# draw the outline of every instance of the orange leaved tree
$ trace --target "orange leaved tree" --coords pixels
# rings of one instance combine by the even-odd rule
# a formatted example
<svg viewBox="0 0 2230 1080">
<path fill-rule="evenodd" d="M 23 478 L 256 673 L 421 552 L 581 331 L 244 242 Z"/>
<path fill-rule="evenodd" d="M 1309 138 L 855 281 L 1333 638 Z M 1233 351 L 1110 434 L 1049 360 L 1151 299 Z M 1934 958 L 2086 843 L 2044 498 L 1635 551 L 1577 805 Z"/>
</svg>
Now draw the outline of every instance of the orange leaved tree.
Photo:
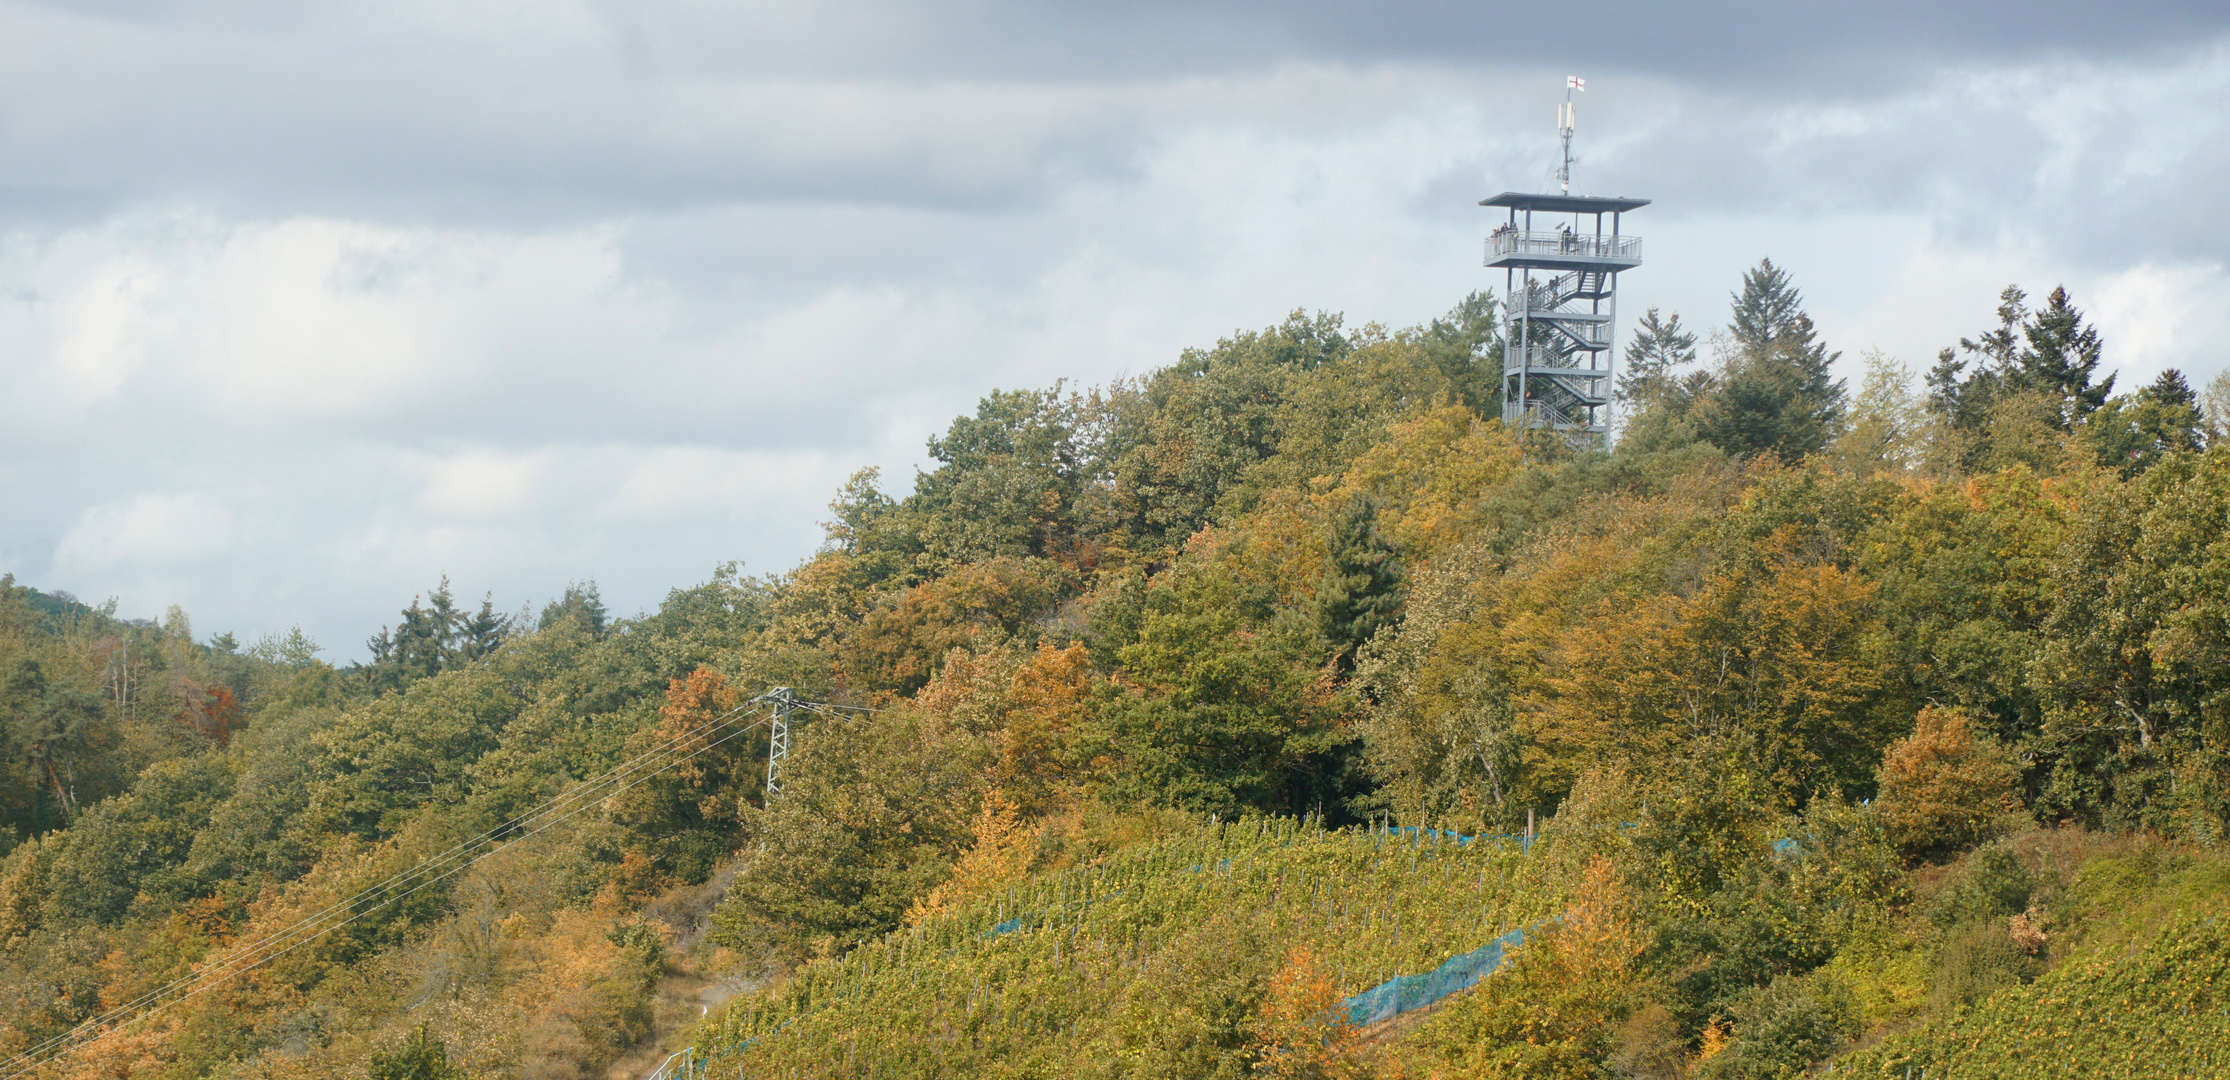
<svg viewBox="0 0 2230 1080">
<path fill-rule="evenodd" d="M 1328 1080 L 1365 1075 L 1359 1058 L 1362 1038 L 1344 1009 L 1338 1008 L 1340 993 L 1332 975 L 1313 950 L 1298 945 L 1289 952 L 1283 966 L 1273 975 L 1257 1016 L 1251 1046 L 1257 1075 L 1293 1080 Z"/>
<path fill-rule="evenodd" d="M 1815 793 L 1864 785 L 1888 733 L 1881 627 L 1874 610 L 1874 588 L 1855 572 L 1825 563 L 1768 557 L 1763 564 L 1714 575 L 1691 593 L 1605 601 L 1596 616 L 1566 632 L 1558 646 L 1565 662 L 1535 702 L 1544 720 L 1543 742 L 1575 758 L 1650 769 L 1674 755 L 1735 753 L 1744 768 L 1786 802 L 1800 803 Z"/>
<path fill-rule="evenodd" d="M 1911 734 L 1889 747 L 1882 760 L 1875 809 L 1890 840 L 1908 857 L 1925 857 L 1963 850 L 1994 837 L 2021 806 L 2016 790 L 2021 770 L 2011 751 L 1986 733 L 1977 734 L 1965 709 L 1929 707 L 1921 709 Z"/>
</svg>

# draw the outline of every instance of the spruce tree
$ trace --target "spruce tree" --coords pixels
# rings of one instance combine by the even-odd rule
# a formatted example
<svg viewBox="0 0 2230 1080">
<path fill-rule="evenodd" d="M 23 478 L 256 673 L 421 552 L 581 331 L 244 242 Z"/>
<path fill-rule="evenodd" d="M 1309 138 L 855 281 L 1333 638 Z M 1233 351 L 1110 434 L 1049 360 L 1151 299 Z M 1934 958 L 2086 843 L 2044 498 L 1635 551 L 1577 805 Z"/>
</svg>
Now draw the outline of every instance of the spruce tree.
<svg viewBox="0 0 2230 1080">
<path fill-rule="evenodd" d="M 2167 369 L 2153 383 L 2133 393 L 2110 399 L 2088 416 L 2078 430 L 2101 464 L 2118 469 L 2127 477 L 2141 474 L 2169 453 L 2199 450 L 2206 444 L 2205 429 L 2196 394 L 2177 369 Z"/>
<path fill-rule="evenodd" d="M 492 654 L 512 628 L 512 618 L 498 614 L 492 606 L 492 593 L 485 595 L 479 612 L 469 615 L 457 605 L 448 578 L 444 575 L 437 588 L 423 598 L 415 597 L 396 625 L 382 630 L 367 641 L 371 661 L 358 671 L 374 691 L 400 690 L 415 682 L 462 664 L 478 661 Z M 596 604 L 597 625 L 601 627 L 602 605 Z M 594 585 L 590 586 L 589 599 L 594 602 Z"/>
<path fill-rule="evenodd" d="M 459 618 L 457 659 L 466 662 L 477 661 L 490 655 L 501 645 L 511 626 L 511 618 L 497 613 L 494 608 L 491 593 L 484 594 L 482 607 L 473 616 Z"/>
<path fill-rule="evenodd" d="M 2163 371 L 2152 384 L 2139 391 L 2140 395 L 2159 405 L 2170 407 L 2197 409 L 2198 396 L 2178 369 L 2171 368 Z"/>
<path fill-rule="evenodd" d="M 385 628 L 367 642 L 372 661 L 363 671 L 373 690 L 399 690 L 417 680 L 434 675 L 445 669 L 454 657 L 459 614 L 446 575 L 425 601 L 416 596 L 393 628 Z"/>
<path fill-rule="evenodd" d="M 1707 440 L 1734 455 L 1771 453 L 1791 462 L 1822 449 L 1840 426 L 1847 392 L 1844 381 L 1832 378 L 1831 367 L 1838 354 L 1829 352 L 1818 336 L 1787 273 L 1766 260 L 1744 275 L 1742 291 L 1733 295 L 1733 316 L 1728 329 L 1735 348 L 1720 386 L 1702 408 L 1698 429 Z"/>
<path fill-rule="evenodd" d="M 2001 292 L 1997 309 L 1999 324 L 1995 330 L 1985 332 L 1976 339 L 1961 338 L 1960 349 L 1978 355 L 1982 364 L 1980 371 L 2006 373 L 2018 370 L 2022 326 L 2027 321 L 2029 313 L 2025 303 L 2027 293 L 2016 286 L 2009 284 Z"/>
<path fill-rule="evenodd" d="M 1763 355 L 1795 330 L 1796 320 L 1802 317 L 1801 296 L 1786 271 L 1774 265 L 1768 257 L 1744 275 L 1742 291 L 1730 295 L 1734 305 L 1729 330 L 1738 348 L 1747 354 Z"/>
<path fill-rule="evenodd" d="M 1978 434 L 1985 428 L 1992 405 L 2009 391 L 2021 387 L 2023 380 L 2020 358 L 2021 329 L 2028 318 L 2025 291 L 2010 284 L 1999 294 L 1998 326 L 1973 338 L 1961 338 L 1957 349 L 1944 349 L 1927 377 L 1930 407 L 1955 429 Z"/>
<path fill-rule="evenodd" d="M 1357 652 L 1379 629 L 1396 621 L 1403 597 L 1403 572 L 1396 550 L 1382 536 L 1376 526 L 1377 506 L 1373 500 L 1357 495 L 1331 521 L 1325 570 L 1317 590 L 1319 629 L 1332 648 L 1335 662 L 1341 672 L 1352 670 Z"/>
<path fill-rule="evenodd" d="M 546 605 L 538 620 L 537 629 L 546 629 L 568 620 L 577 620 L 592 636 L 601 637 L 607 629 L 608 611 L 602 602 L 597 584 L 591 581 L 569 583 L 561 598 Z"/>
<path fill-rule="evenodd" d="M 1695 335 L 1684 330 L 1677 312 L 1661 319 L 1658 308 L 1649 308 L 1640 319 L 1625 354 L 1624 369 L 1616 379 L 1615 396 L 1623 404 L 1645 408 L 1667 399 L 1680 384 L 1679 370 L 1697 360 Z"/>
<path fill-rule="evenodd" d="M 2094 386 L 2091 381 L 2101 361 L 2102 343 L 2096 328 L 2085 326 L 2081 312 L 2074 306 L 2065 286 L 2055 288 L 2042 308 L 2035 311 L 2022 327 L 2025 346 L 2017 359 L 2024 378 L 2033 387 L 2058 396 L 2062 401 L 2062 427 L 2071 426 L 2102 406 L 2110 396 L 2115 379 L 2112 375 Z"/>
</svg>

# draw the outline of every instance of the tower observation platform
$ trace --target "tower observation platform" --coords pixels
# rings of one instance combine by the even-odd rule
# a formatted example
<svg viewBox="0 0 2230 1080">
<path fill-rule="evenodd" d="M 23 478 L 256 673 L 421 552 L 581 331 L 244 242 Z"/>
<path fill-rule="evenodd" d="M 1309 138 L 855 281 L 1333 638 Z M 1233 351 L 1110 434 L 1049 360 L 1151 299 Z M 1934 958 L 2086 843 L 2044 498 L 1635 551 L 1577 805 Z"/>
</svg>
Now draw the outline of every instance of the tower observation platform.
<svg viewBox="0 0 2230 1080">
<path fill-rule="evenodd" d="M 1641 239 L 1621 232 L 1622 214 L 1649 204 L 1647 199 L 1507 192 L 1482 201 L 1479 205 L 1507 210 L 1509 218 L 1486 238 L 1485 266 L 1506 269 L 1503 422 L 1549 428 L 1583 439 L 1605 437 L 1609 431 L 1617 275 L 1642 263 Z"/>
</svg>

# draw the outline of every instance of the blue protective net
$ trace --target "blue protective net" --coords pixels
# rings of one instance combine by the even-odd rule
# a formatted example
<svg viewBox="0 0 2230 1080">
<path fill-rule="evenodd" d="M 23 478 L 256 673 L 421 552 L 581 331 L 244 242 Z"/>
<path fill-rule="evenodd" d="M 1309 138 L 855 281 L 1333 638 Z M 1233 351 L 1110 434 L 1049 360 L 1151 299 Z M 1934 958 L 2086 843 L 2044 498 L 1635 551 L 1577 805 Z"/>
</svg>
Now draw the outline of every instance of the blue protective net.
<svg viewBox="0 0 2230 1080">
<path fill-rule="evenodd" d="M 1390 1019 L 1397 1015 L 1423 1007 L 1475 984 L 1500 965 L 1506 949 L 1524 944 L 1526 930 L 1512 930 L 1479 949 L 1453 957 L 1431 972 L 1417 975 L 1399 976 L 1341 1002 L 1353 1024 L 1363 1026 Z"/>
<path fill-rule="evenodd" d="M 1412 838 L 1431 838 L 1453 842 L 1461 846 L 1482 839 L 1510 842 L 1517 845 L 1523 850 L 1529 850 L 1534 839 L 1524 834 L 1494 834 L 1464 835 L 1456 832 L 1416 827 L 1385 827 L 1378 830 L 1388 835 Z"/>
</svg>

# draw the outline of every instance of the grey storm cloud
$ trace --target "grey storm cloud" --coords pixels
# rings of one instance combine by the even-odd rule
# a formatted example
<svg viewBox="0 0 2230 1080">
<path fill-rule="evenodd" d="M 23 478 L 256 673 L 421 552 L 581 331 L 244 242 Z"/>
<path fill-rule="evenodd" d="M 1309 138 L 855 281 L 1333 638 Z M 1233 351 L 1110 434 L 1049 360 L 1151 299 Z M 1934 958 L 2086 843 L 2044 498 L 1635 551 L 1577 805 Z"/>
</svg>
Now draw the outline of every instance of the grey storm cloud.
<svg viewBox="0 0 2230 1080">
<path fill-rule="evenodd" d="M 1069 179 L 1120 174 L 1163 123 L 1224 111 L 1265 109 L 1238 82 L 1292 64 L 1422 66 L 1455 88 L 1483 73 L 1586 71 L 1677 85 L 1750 111 L 1789 102 L 1891 98 L 1970 66 L 2173 57 L 2230 29 L 2230 9 L 2217 4 L 1959 4 L 1903 2 L 1860 5 L 1606 3 L 1564 13 L 1522 4 L 1172 4 L 671 3 L 562 5 L 15 4 L 0 6 L 8 63 L 0 78 L 0 176 L 17 208 L 102 209 L 137 198 L 183 194 L 218 205 L 420 219 L 546 221 L 754 200 L 828 201 L 985 210 L 1033 203 Z M 1336 119 L 1369 102 L 1297 101 L 1283 108 Z"/>
<path fill-rule="evenodd" d="M 300 622 L 340 657 L 441 574 L 508 607 L 590 576 L 627 612 L 733 558 L 777 572 L 812 550 L 829 493 L 865 464 L 901 490 L 927 436 L 989 388 L 1117 379 L 1301 306 L 1410 325 L 1491 284 L 1478 265 L 1482 194 L 1547 185 L 1563 75 L 1584 74 L 1576 184 L 1584 191 L 1652 196 L 1632 299 L 1714 323 L 1741 268 L 1768 254 L 1794 268 L 1833 344 L 1923 360 L 1984 320 L 1999 286 L 2073 283 L 2133 376 L 2173 363 L 2211 375 L 2230 306 L 2230 219 L 2213 195 L 2230 157 L 2230 11 L 2217 4 L 1596 4 L 1564 11 L 1524 4 L 911 3 L 117 2 L 0 4 L 0 496 L 0 571 L 151 614 L 181 602 L 205 629 L 257 633 Z"/>
</svg>

